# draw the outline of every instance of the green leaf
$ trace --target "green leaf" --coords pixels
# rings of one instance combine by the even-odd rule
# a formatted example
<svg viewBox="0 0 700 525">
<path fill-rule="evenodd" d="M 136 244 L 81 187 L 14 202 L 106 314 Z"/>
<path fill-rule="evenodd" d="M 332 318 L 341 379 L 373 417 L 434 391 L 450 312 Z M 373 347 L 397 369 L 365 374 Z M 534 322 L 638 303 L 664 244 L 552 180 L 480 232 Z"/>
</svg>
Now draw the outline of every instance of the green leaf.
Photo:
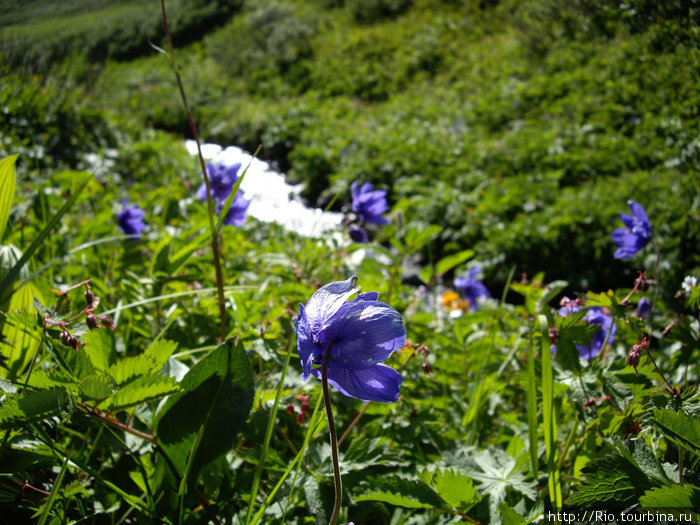
<svg viewBox="0 0 700 525">
<path fill-rule="evenodd" d="M 436 264 L 436 272 L 438 276 L 441 276 L 450 270 L 466 261 L 472 257 L 473 257 L 475 252 L 472 250 L 465 250 L 445 257 Z"/>
<path fill-rule="evenodd" d="M 36 354 L 41 336 L 35 319 L 32 315 L 29 323 L 22 322 L 27 318 L 21 313 L 28 314 L 29 310 L 33 311 L 32 305 L 36 296 L 41 299 L 41 294 L 32 282 L 14 292 L 10 298 L 8 312 L 13 312 L 2 325 L 2 339 L 0 343 L 0 356 L 5 359 L 7 370 L 7 379 L 14 379 L 19 377 L 29 364 Z"/>
<path fill-rule="evenodd" d="M 9 286 L 14 280 L 24 265 L 34 254 L 51 232 L 58 224 L 63 216 L 73 205 L 92 178 L 91 174 L 83 180 L 75 189 L 69 198 L 44 227 L 24 253 L 20 259 L 0 282 L 0 304 L 11 292 Z"/>
<path fill-rule="evenodd" d="M 693 521 L 698 519 L 698 509 L 700 509 L 700 488 L 690 485 L 673 485 L 671 486 L 658 487 L 648 491 L 640 498 L 640 504 L 642 508 L 668 509 L 668 512 L 677 512 L 682 509 L 685 511 L 693 511 L 694 516 Z"/>
<path fill-rule="evenodd" d="M 527 523 L 524 517 L 519 514 L 513 509 L 505 503 L 501 503 L 498 507 L 498 511 L 501 518 L 501 522 L 505 525 L 524 525 Z"/>
<path fill-rule="evenodd" d="M 184 473 L 190 453 L 195 454 L 191 471 L 191 479 L 196 479 L 196 474 L 202 466 L 230 450 L 245 422 L 251 409 L 254 395 L 253 372 L 242 345 L 229 340 L 217 347 L 214 351 L 191 368 L 181 383 L 182 393 L 167 400 L 156 421 L 156 432 L 158 439 L 180 474 Z M 200 445 L 195 451 L 191 449 L 201 428 L 202 433 Z"/>
<path fill-rule="evenodd" d="M 106 398 L 118 390 L 118 386 L 112 377 L 102 372 L 97 372 L 84 377 L 78 384 L 78 389 L 82 396 L 89 399 L 98 400 Z"/>
<path fill-rule="evenodd" d="M 361 483 L 360 487 L 366 491 L 353 497 L 356 502 L 365 501 L 380 501 L 393 505 L 408 508 L 442 508 L 443 504 L 441 499 L 433 489 L 421 481 L 387 476 L 383 477 L 375 477 Z"/>
<path fill-rule="evenodd" d="M 113 411 L 122 410 L 134 406 L 156 400 L 180 391 L 180 386 L 173 377 L 160 374 L 155 374 L 140 377 L 119 388 L 117 392 L 102 403 L 102 409 Z"/>
<path fill-rule="evenodd" d="M 458 509 L 464 509 L 474 504 L 478 494 L 471 479 L 457 470 L 447 469 L 443 471 L 437 469 L 433 475 L 431 486 L 440 496 L 444 500 L 452 507 Z"/>
<path fill-rule="evenodd" d="M 170 251 L 172 240 L 170 237 L 164 237 L 155 249 L 155 253 L 152 259 L 150 271 L 150 275 L 153 277 L 159 272 L 167 272 L 169 264 Z"/>
<path fill-rule="evenodd" d="M 669 409 L 658 409 L 653 411 L 652 421 L 662 432 L 668 439 L 696 455 L 700 455 L 700 421 L 696 418 L 692 418 L 681 412 L 677 412 Z"/>
<path fill-rule="evenodd" d="M 2 241 L 15 192 L 16 178 L 15 165 L 18 155 L 11 155 L 0 160 L 0 244 Z"/>
<path fill-rule="evenodd" d="M 627 506 L 635 503 L 644 492 L 651 489 L 653 485 L 647 476 L 642 471 L 631 464 L 621 456 L 609 455 L 596 461 L 584 469 L 585 481 L 576 487 L 576 492 L 567 499 L 566 504 L 574 507 L 603 508 L 613 506 Z"/>
<path fill-rule="evenodd" d="M 6 395 L 5 399 L 0 407 L 0 428 L 6 428 L 21 424 L 35 421 L 47 418 L 58 414 L 68 404 L 68 396 L 66 392 L 61 389 L 50 389 L 25 392 L 20 395 Z"/>
<path fill-rule="evenodd" d="M 105 371 L 109 368 L 110 364 L 116 360 L 117 356 L 114 348 L 112 331 L 105 329 L 94 329 L 85 333 L 82 339 L 85 351 L 89 358 L 95 369 Z"/>
<path fill-rule="evenodd" d="M 442 230 L 441 226 L 431 225 L 424 228 L 413 227 L 406 233 L 405 242 L 406 247 L 409 253 L 414 252 L 419 250 L 432 239 L 431 238 L 440 233 Z"/>
</svg>

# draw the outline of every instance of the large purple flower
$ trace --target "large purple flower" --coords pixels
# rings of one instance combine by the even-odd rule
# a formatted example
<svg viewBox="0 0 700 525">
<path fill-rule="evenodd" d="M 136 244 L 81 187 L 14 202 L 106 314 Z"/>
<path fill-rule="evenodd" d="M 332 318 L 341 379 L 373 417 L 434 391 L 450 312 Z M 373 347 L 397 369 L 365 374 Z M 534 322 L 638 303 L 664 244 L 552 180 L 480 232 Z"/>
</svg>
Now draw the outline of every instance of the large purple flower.
<svg viewBox="0 0 700 525">
<path fill-rule="evenodd" d="M 626 227 L 616 229 L 611 236 L 612 240 L 619 245 L 614 254 L 615 259 L 621 259 L 630 258 L 642 249 L 651 239 L 653 229 L 644 208 L 639 204 L 633 201 L 628 201 L 628 205 L 633 215 L 621 213 L 620 217 Z"/>
<path fill-rule="evenodd" d="M 215 205 L 215 211 L 218 215 L 222 212 L 226 199 L 230 196 L 233 185 L 238 181 L 238 172 L 242 163 L 236 163 L 230 166 L 226 166 L 222 164 L 216 166 L 208 162 L 206 166 L 210 185 L 210 193 Z M 250 200 L 244 198 L 239 189 L 223 222 L 226 225 L 242 226 L 244 224 L 247 211 L 250 204 Z M 201 201 L 206 201 L 206 185 L 202 183 L 195 194 Z"/>
<path fill-rule="evenodd" d="M 454 281 L 455 288 L 459 289 L 468 301 L 471 308 L 478 311 L 478 300 L 483 297 L 490 297 L 490 293 L 483 283 L 477 278 L 481 270 L 480 267 L 473 267 L 466 275 L 458 276 Z"/>
<path fill-rule="evenodd" d="M 301 378 L 305 382 L 311 374 L 321 379 L 321 364 L 326 351 L 330 352 L 328 363 L 328 381 L 345 395 L 367 401 L 396 402 L 403 378 L 397 371 L 381 363 L 404 345 L 406 332 L 401 315 L 390 306 L 377 300 L 380 295 L 376 292 L 359 294 L 355 300 L 346 300 L 359 291 L 356 276 L 345 281 L 333 282 L 322 287 L 310 298 L 305 307 L 300 304 L 296 325 L 298 340 L 297 348 L 302 364 Z"/>
<path fill-rule="evenodd" d="M 372 186 L 370 182 L 364 183 L 361 187 L 358 182 L 353 182 L 351 188 L 352 204 L 352 208 L 362 222 L 384 225 L 390 224 L 390 220 L 380 215 L 389 210 L 386 198 L 386 191 L 382 190 L 372 190 Z"/>
<path fill-rule="evenodd" d="M 607 344 L 613 344 L 617 328 L 612 318 L 604 313 L 601 307 L 594 306 L 589 308 L 582 319 L 592 325 L 599 325 L 600 329 L 595 333 L 588 345 L 576 344 L 580 357 L 589 360 L 598 355 L 602 349 L 607 337 Z M 580 311 L 580 306 L 576 305 L 569 305 L 561 308 L 558 312 L 560 316 L 565 317 L 573 313 Z"/>
<path fill-rule="evenodd" d="M 127 206 L 129 199 L 128 195 L 123 201 L 121 210 L 117 217 L 117 224 L 120 231 L 127 235 L 140 235 L 145 228 L 145 223 L 143 222 L 146 212 L 137 206 Z"/>
</svg>

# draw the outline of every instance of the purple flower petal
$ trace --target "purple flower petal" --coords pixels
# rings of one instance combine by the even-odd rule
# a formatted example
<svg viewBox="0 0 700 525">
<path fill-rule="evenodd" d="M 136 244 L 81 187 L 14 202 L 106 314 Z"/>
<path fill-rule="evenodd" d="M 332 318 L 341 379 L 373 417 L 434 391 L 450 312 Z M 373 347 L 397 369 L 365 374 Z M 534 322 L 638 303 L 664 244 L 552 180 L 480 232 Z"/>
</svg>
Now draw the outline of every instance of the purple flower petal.
<svg viewBox="0 0 700 525">
<path fill-rule="evenodd" d="M 316 334 L 320 331 L 324 323 L 337 312 L 346 301 L 360 289 L 356 286 L 357 280 L 356 276 L 344 281 L 333 282 L 322 287 L 314 293 L 307 303 L 306 308 L 306 313 L 310 332 Z"/>
<path fill-rule="evenodd" d="M 372 367 L 360 370 L 352 370 L 337 364 L 333 361 L 328 362 L 328 382 L 339 390 L 345 395 L 365 401 L 397 402 L 403 377 L 397 371 L 383 364 L 378 364 Z M 315 368 L 311 373 L 321 380 L 321 368 Z"/>
<path fill-rule="evenodd" d="M 352 301 L 344 304 L 333 317 L 328 320 L 317 336 L 317 342 L 323 345 L 332 343 L 331 355 L 335 362 L 354 370 L 367 368 L 384 361 L 395 351 L 401 348 L 405 342 L 406 332 L 401 315 L 391 307 L 379 301 Z"/>
</svg>

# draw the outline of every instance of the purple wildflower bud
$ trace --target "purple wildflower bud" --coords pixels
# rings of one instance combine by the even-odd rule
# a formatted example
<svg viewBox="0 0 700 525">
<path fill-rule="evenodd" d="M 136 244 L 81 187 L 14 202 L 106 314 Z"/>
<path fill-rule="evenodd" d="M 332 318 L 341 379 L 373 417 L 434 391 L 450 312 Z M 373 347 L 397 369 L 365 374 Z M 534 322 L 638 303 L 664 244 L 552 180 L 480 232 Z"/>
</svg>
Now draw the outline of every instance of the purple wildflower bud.
<svg viewBox="0 0 700 525">
<path fill-rule="evenodd" d="M 459 289 L 468 301 L 471 308 L 478 311 L 478 300 L 483 297 L 490 297 L 490 293 L 483 283 L 477 278 L 481 270 L 479 267 L 474 267 L 465 275 L 455 278 L 454 282 L 455 288 Z"/>
<path fill-rule="evenodd" d="M 641 298 L 638 303 L 637 308 L 637 316 L 644 320 L 648 319 L 651 313 L 651 302 L 646 298 Z"/>
<path fill-rule="evenodd" d="M 372 190 L 372 186 L 370 182 L 364 183 L 361 187 L 358 182 L 353 182 L 351 187 L 352 205 L 352 209 L 358 216 L 362 222 L 383 225 L 390 224 L 391 221 L 381 215 L 389 210 L 386 198 L 386 191 L 380 190 Z"/>
<path fill-rule="evenodd" d="M 653 229 L 644 208 L 639 204 L 633 201 L 629 201 L 628 205 L 633 215 L 621 213 L 620 217 L 626 227 L 617 229 L 612 233 L 611 238 L 618 246 L 614 254 L 615 259 L 623 259 L 630 258 L 642 249 L 651 239 Z"/>
<path fill-rule="evenodd" d="M 358 226 L 357 225 L 351 224 L 349 228 L 349 233 L 352 240 L 360 244 L 364 244 L 369 242 L 369 237 L 365 230 Z"/>
<path fill-rule="evenodd" d="M 96 317 L 93 313 L 88 313 L 86 316 L 86 323 L 89 329 L 91 330 L 95 329 L 99 327 L 97 318 Z"/>
<path fill-rule="evenodd" d="M 379 301 L 377 292 L 358 294 L 356 299 L 346 301 L 360 290 L 355 285 L 358 279 L 354 277 L 345 281 L 327 284 L 314 293 L 305 306 L 300 304 L 296 325 L 298 340 L 298 351 L 302 365 L 301 379 L 305 382 L 312 374 L 321 380 L 321 365 L 326 352 L 330 352 L 327 367 L 328 382 L 340 390 L 344 395 L 366 401 L 397 402 L 403 378 L 398 372 L 381 363 L 404 345 L 406 333 L 402 317 L 395 309 Z"/>
<path fill-rule="evenodd" d="M 636 374 L 638 374 L 637 369 L 640 359 L 642 352 L 646 349 L 648 345 L 646 336 L 642 341 L 632 346 L 629 351 L 628 356 L 626 360 L 626 364 L 633 366 Z"/>
<path fill-rule="evenodd" d="M 99 316 L 98 318 L 101 323 L 106 327 L 111 328 L 109 329 L 113 330 L 117 327 L 113 321 L 110 317 L 106 316 Z"/>
<path fill-rule="evenodd" d="M 145 212 L 137 206 L 132 206 L 126 207 L 130 197 L 127 196 L 123 201 L 121 210 L 117 217 L 117 222 L 119 230 L 126 235 L 140 235 L 145 228 L 145 223 L 142 221 L 146 214 Z"/>
<path fill-rule="evenodd" d="M 93 293 L 88 289 L 85 292 L 85 297 L 86 303 L 88 307 L 92 307 L 95 300 L 95 297 Z"/>
</svg>

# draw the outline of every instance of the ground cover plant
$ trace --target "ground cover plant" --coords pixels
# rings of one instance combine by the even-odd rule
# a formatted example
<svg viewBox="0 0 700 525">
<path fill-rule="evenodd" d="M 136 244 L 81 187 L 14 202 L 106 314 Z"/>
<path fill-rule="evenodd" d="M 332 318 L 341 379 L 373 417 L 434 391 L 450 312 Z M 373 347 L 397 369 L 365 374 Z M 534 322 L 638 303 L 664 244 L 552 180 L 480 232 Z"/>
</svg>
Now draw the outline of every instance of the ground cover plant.
<svg viewBox="0 0 700 525">
<path fill-rule="evenodd" d="M 216 21 L 203 18 L 200 40 L 188 46 L 176 37 L 179 17 L 207 13 L 207 2 L 173 3 L 170 42 L 162 23 L 150 33 L 152 56 L 107 54 L 67 59 L 39 53 L 2 65 L 0 167 L 0 500 L 4 520 L 45 523 L 526 523 L 542 521 L 642 520 L 644 511 L 662 521 L 697 522 L 700 505 L 700 404 L 697 391 L 700 330 L 697 68 L 697 10 L 673 4 L 576 2 L 560 10 L 545 2 L 462 4 L 451 1 L 211 2 Z M 209 140 L 243 143 L 305 183 L 308 204 L 327 204 L 347 217 L 340 231 L 311 238 L 247 215 L 249 201 L 238 191 L 248 166 L 223 166 L 187 155 L 182 137 L 198 135 Z M 96 5 L 97 13 L 129 12 L 119 24 L 136 19 L 133 2 Z M 47 24 L 2 8 L 3 25 Z M 11 57 L 24 43 L 14 40 L 3 52 Z M 71 20 L 70 2 L 55 17 Z M 144 44 L 136 35 L 123 48 Z"/>
</svg>

